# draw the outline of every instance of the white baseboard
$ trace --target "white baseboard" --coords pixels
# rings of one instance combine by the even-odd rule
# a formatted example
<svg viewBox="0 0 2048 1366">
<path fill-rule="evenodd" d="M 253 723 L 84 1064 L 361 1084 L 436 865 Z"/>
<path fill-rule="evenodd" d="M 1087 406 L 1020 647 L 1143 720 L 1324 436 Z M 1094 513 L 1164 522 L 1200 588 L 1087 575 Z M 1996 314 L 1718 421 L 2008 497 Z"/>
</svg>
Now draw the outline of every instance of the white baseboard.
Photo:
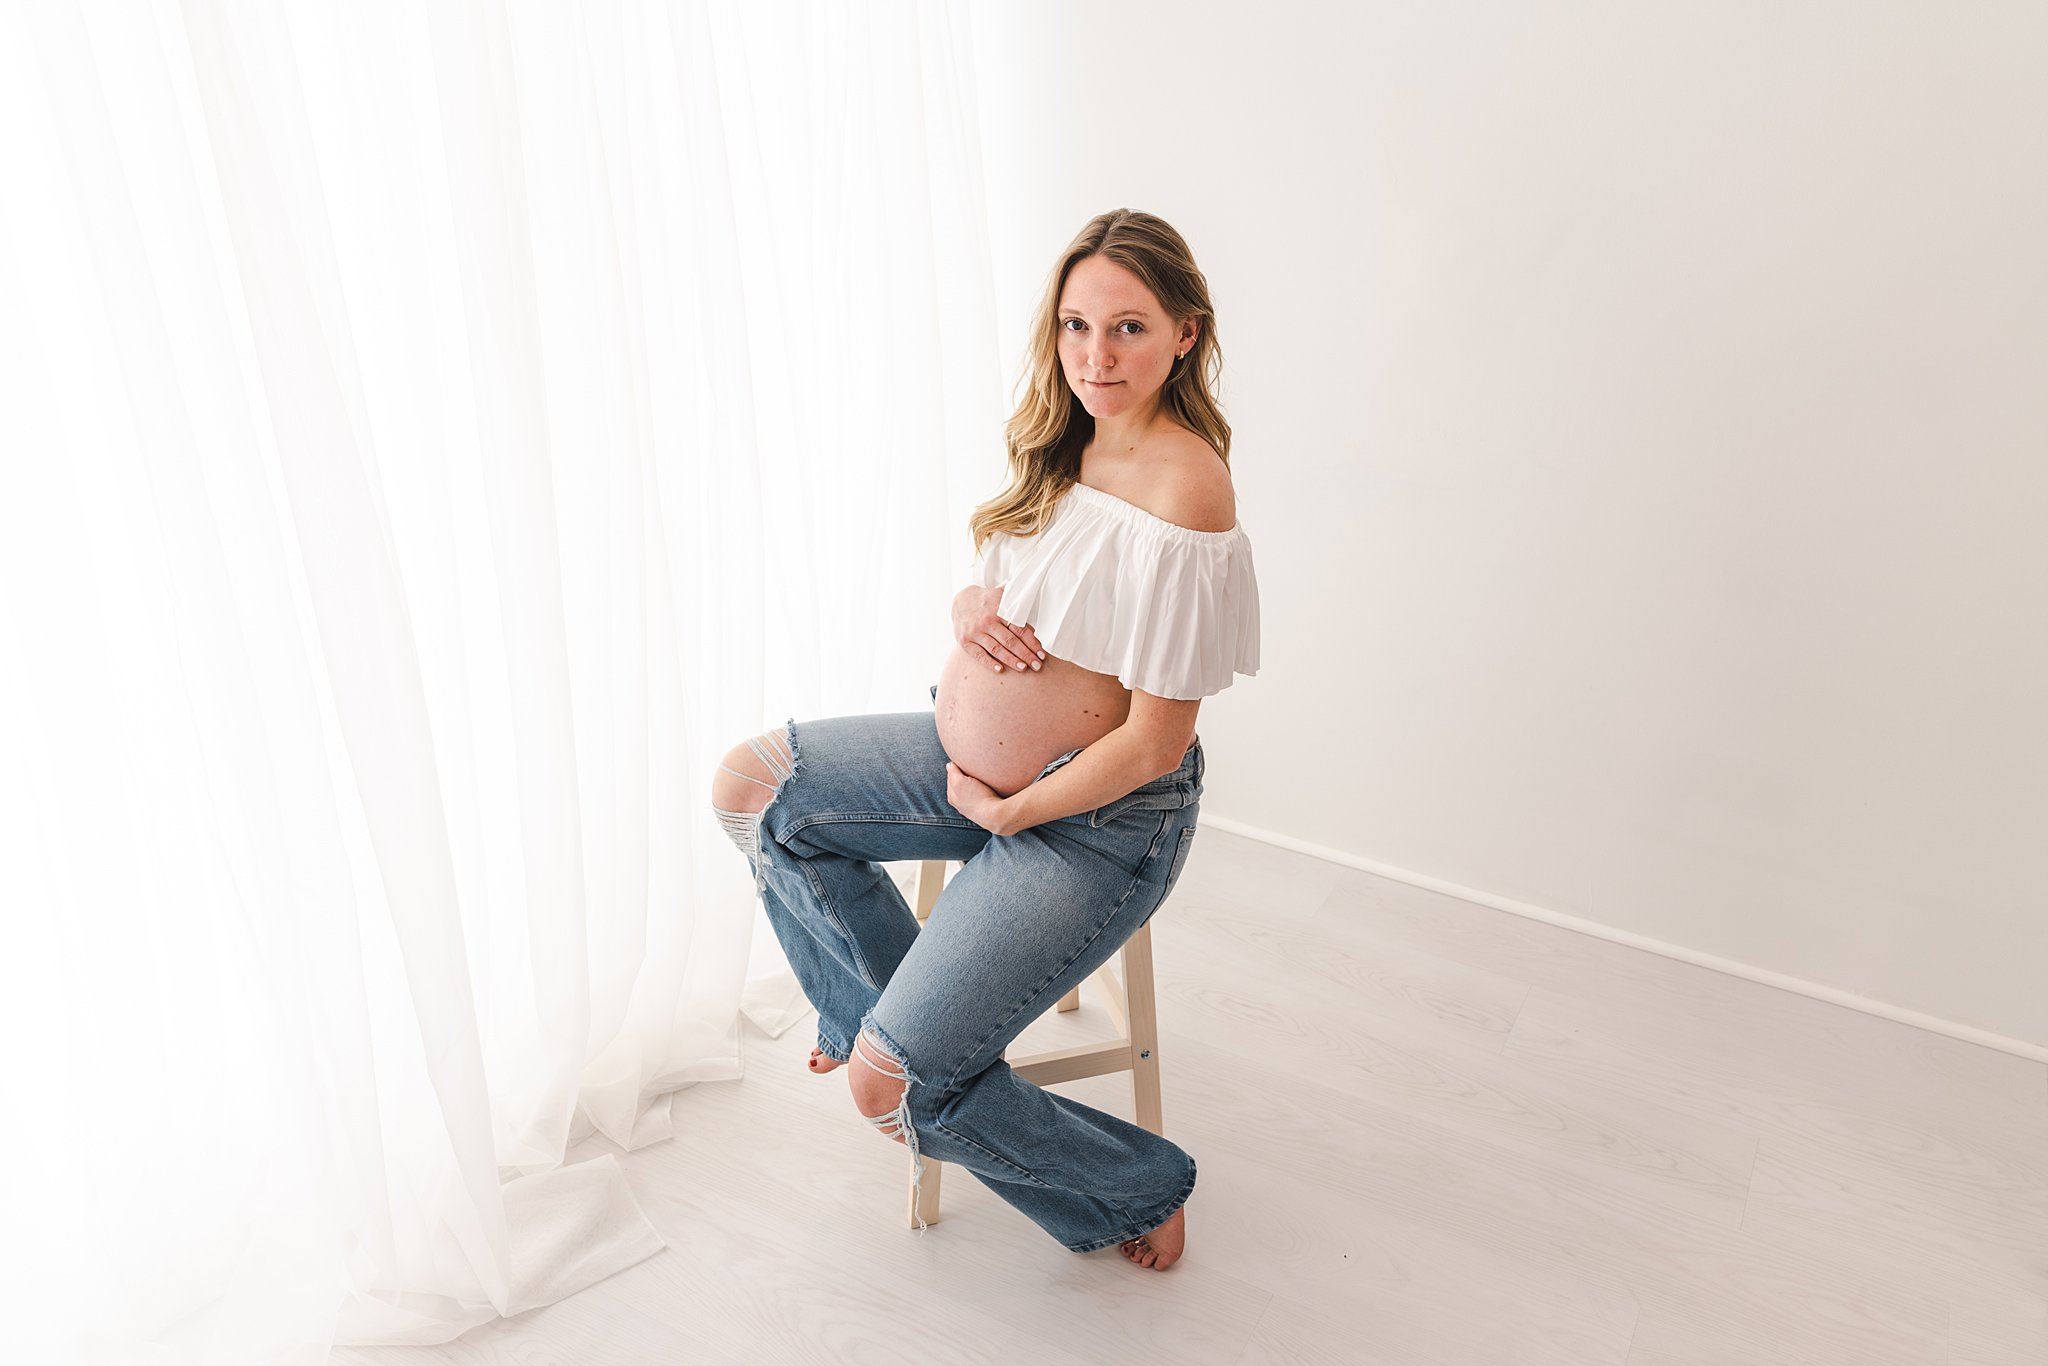
<svg viewBox="0 0 2048 1366">
<path fill-rule="evenodd" d="M 1315 858 L 1574 931 L 1821 1000 L 2039 1062 L 2048 1063 L 2048 1046 L 2013 1038 L 1763 968 L 1731 960 L 1544 908 L 1380 863 L 1226 817 L 1202 813 L 1200 824 Z"/>
</svg>

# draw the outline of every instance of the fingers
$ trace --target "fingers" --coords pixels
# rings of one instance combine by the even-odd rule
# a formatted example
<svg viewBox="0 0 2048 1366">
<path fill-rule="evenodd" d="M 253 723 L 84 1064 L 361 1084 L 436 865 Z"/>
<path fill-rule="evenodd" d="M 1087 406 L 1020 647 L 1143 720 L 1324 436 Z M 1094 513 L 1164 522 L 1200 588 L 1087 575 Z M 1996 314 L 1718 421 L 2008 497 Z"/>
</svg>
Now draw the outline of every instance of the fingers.
<svg viewBox="0 0 2048 1366">
<path fill-rule="evenodd" d="M 1042 651 L 1036 648 L 1035 641 L 1027 640 L 1025 636 L 1013 633 L 1009 647 L 1012 653 L 1030 667 L 1034 669 L 1038 668 L 1044 656 Z"/>
<path fill-rule="evenodd" d="M 963 648 L 971 647 L 971 653 L 979 653 L 995 672 L 1001 673 L 1005 667 L 1018 668 L 1020 662 L 990 633 L 986 633 L 969 642 L 963 642 Z"/>
<path fill-rule="evenodd" d="M 1013 624 L 998 618 L 995 624 L 999 632 L 1008 634 L 1005 644 L 1015 657 L 1035 666 L 1035 662 L 1044 658 L 1045 654 L 1030 626 Z"/>
<path fill-rule="evenodd" d="M 1009 659 L 1019 667 L 1039 668 L 1044 655 L 1028 627 L 1016 627 L 998 620 L 995 631 Z"/>
<path fill-rule="evenodd" d="M 1047 655 L 1033 630 L 1029 625 L 1014 625 L 992 614 L 989 624 L 962 645 L 970 644 L 988 660 L 992 668 L 999 672 L 1006 667 L 1019 671 L 1039 669 Z"/>
<path fill-rule="evenodd" d="M 999 624 L 984 637 L 988 643 L 982 647 L 996 662 L 995 666 L 998 671 L 1006 665 L 1021 672 L 1030 666 L 1021 644 L 1011 632 L 1002 629 Z"/>
<path fill-rule="evenodd" d="M 1029 627 L 1014 627 L 998 615 L 975 639 L 975 647 L 989 659 L 989 668 L 999 674 L 1008 668 L 1022 672 L 1036 669 L 1044 657 L 1044 651 L 1038 648 L 1038 639 Z"/>
</svg>

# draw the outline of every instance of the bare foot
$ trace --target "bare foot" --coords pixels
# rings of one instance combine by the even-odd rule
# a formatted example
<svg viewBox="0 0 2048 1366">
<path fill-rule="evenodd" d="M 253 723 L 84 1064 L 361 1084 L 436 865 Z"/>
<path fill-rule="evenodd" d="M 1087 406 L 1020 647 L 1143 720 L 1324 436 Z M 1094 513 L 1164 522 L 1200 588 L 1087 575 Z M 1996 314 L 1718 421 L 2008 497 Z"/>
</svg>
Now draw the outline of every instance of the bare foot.
<svg viewBox="0 0 2048 1366">
<path fill-rule="evenodd" d="M 811 1051 L 808 1066 L 811 1071 L 820 1075 L 828 1073 L 844 1065 L 842 1061 L 824 1053 L 821 1049 L 814 1047 Z"/>
<path fill-rule="evenodd" d="M 1119 1245 L 1119 1251 L 1132 1262 L 1151 1269 L 1165 1270 L 1181 1257 L 1185 1244 L 1185 1204 L 1160 1226 L 1143 1235 Z"/>
</svg>

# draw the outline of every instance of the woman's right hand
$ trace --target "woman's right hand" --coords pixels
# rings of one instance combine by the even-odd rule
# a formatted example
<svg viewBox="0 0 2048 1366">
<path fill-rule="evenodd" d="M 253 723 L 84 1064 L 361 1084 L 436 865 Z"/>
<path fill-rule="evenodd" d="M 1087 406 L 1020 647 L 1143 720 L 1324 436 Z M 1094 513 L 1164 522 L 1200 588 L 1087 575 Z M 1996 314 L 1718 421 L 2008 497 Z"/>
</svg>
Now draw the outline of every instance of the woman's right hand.
<svg viewBox="0 0 2048 1366">
<path fill-rule="evenodd" d="M 999 673 L 1006 665 L 1018 670 L 1037 669 L 1045 655 L 1030 625 L 1011 625 L 998 615 L 998 605 L 1003 592 L 1003 587 L 987 588 L 970 584 L 955 597 L 952 611 L 955 636 L 962 649 L 979 661 L 987 661 Z"/>
</svg>

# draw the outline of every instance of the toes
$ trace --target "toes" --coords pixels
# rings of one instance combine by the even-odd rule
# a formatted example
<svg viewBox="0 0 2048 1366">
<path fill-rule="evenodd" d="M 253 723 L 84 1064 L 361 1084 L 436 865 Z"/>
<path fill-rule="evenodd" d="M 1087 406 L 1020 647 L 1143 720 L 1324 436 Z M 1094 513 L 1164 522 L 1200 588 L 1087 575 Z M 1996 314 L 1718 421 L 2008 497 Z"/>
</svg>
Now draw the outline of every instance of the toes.
<svg viewBox="0 0 2048 1366">
<path fill-rule="evenodd" d="M 1179 1253 L 1170 1255 L 1161 1249 L 1151 1244 L 1145 1235 L 1119 1244 L 1119 1252 L 1135 1264 L 1146 1268 L 1163 1270 L 1172 1265 L 1178 1260 Z"/>
<path fill-rule="evenodd" d="M 1130 1240 L 1120 1246 L 1120 1252 L 1135 1264 L 1151 1269 L 1159 1259 L 1159 1253 L 1142 1237 Z"/>
</svg>

